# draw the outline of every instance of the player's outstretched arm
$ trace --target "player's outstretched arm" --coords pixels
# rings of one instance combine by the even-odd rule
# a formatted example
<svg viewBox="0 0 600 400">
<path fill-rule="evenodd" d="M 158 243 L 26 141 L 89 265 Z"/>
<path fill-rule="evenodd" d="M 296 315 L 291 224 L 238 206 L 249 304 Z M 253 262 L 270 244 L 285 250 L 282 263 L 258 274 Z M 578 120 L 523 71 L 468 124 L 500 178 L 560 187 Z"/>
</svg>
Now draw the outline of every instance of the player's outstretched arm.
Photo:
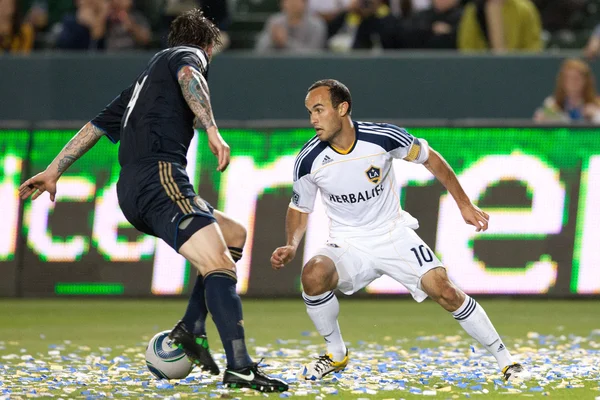
<svg viewBox="0 0 600 400">
<path fill-rule="evenodd" d="M 54 202 L 56 191 L 56 183 L 62 174 L 78 159 L 96 144 L 101 137 L 107 133 L 105 131 L 88 122 L 67 144 L 44 171 L 25 181 L 19 188 L 20 198 L 25 199 L 32 195 L 33 200 L 37 199 L 41 194 L 47 191 L 50 195 L 50 199 Z"/>
<path fill-rule="evenodd" d="M 471 201 L 460 184 L 455 173 L 451 167 L 441 155 L 430 147 L 428 160 L 424 162 L 424 166 L 439 180 L 453 197 L 459 208 L 466 223 L 475 226 L 477 231 L 485 231 L 488 227 L 489 215 L 478 208 Z"/>
<path fill-rule="evenodd" d="M 308 214 L 299 211 L 289 206 L 287 213 L 286 220 L 286 231 L 287 241 L 286 245 L 278 248 L 273 253 L 271 259 L 271 264 L 274 269 L 280 269 L 284 267 L 284 265 L 292 261 L 296 255 L 297 249 L 307 229 Z"/>
<path fill-rule="evenodd" d="M 217 128 L 212 109 L 208 85 L 203 75 L 196 69 L 190 66 L 183 66 L 178 73 L 178 80 L 184 97 L 188 105 L 196 117 L 195 120 L 195 127 L 205 129 L 208 136 L 210 149 L 218 158 L 219 165 L 217 169 L 222 172 L 228 167 L 230 156 L 230 150 L 228 145 L 222 138 Z"/>
</svg>

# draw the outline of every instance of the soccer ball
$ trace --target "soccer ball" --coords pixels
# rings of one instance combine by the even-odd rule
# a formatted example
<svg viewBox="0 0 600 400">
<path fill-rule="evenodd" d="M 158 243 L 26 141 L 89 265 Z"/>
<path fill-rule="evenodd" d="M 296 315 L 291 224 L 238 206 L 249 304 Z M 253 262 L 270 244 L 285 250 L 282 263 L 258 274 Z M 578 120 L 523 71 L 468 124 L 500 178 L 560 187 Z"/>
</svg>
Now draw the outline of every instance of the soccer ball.
<svg viewBox="0 0 600 400">
<path fill-rule="evenodd" d="M 193 364 L 186 355 L 183 350 L 179 349 L 168 337 L 170 331 L 166 330 L 155 335 L 149 342 L 146 351 L 146 364 L 150 372 L 158 379 L 182 379 L 188 376 L 193 368 Z"/>
</svg>

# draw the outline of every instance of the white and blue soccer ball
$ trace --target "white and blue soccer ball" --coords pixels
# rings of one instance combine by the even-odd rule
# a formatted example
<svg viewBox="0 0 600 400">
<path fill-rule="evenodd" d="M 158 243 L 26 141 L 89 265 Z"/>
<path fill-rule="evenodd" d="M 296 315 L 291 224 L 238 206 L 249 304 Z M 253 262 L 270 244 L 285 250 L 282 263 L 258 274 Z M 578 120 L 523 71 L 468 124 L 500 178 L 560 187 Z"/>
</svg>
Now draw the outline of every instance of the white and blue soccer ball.
<svg viewBox="0 0 600 400">
<path fill-rule="evenodd" d="M 146 364 L 150 372 L 158 379 L 182 379 L 187 377 L 192 370 L 194 365 L 189 359 L 184 352 L 175 345 L 167 335 L 171 332 L 167 330 L 157 334 L 150 340 L 146 350 Z"/>
</svg>

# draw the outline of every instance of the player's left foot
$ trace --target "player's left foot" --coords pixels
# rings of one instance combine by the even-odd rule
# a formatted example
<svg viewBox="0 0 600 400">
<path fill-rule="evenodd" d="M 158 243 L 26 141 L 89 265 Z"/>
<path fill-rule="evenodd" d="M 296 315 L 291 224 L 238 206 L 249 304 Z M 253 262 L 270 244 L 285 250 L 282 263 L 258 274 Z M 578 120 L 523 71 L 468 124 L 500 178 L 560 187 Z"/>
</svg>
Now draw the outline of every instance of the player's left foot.
<svg viewBox="0 0 600 400">
<path fill-rule="evenodd" d="M 509 382 L 516 380 L 523 380 L 530 379 L 531 375 L 520 363 L 514 363 L 510 365 L 503 368 L 502 372 L 505 380 Z"/>
<path fill-rule="evenodd" d="M 349 361 L 348 350 L 347 348 L 345 357 L 340 361 L 334 361 L 331 354 L 326 354 L 321 356 L 303 368 L 302 374 L 305 380 L 319 380 L 330 373 L 339 372 L 345 369 Z"/>
<path fill-rule="evenodd" d="M 247 367 L 239 369 L 226 369 L 223 380 L 223 384 L 231 388 L 250 388 L 262 392 L 282 392 L 286 391 L 290 388 L 287 383 L 281 379 L 270 377 L 260 370 L 257 363 L 254 363 Z"/>
<path fill-rule="evenodd" d="M 169 338 L 183 350 L 193 363 L 199 365 L 202 370 L 208 372 L 213 375 L 218 375 L 220 372 L 219 368 L 213 358 L 208 345 L 208 341 L 205 335 L 196 336 L 188 331 L 182 321 L 179 321 L 169 334 Z"/>
</svg>

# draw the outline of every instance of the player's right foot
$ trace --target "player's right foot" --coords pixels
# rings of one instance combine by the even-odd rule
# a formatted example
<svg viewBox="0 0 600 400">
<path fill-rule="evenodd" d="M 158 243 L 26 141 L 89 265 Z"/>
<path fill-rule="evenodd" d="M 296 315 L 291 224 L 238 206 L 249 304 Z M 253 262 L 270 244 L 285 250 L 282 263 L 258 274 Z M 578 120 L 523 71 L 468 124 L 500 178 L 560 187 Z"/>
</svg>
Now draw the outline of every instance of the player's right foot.
<svg viewBox="0 0 600 400">
<path fill-rule="evenodd" d="M 303 368 L 302 374 L 305 380 L 311 380 L 313 381 L 322 379 L 325 376 L 334 372 L 339 372 L 345 369 L 349 361 L 348 350 L 347 348 L 345 358 L 340 361 L 334 361 L 331 354 L 324 354 Z"/>
<path fill-rule="evenodd" d="M 188 331 L 182 321 L 179 321 L 169 334 L 169 338 L 182 349 L 191 361 L 199 366 L 203 371 L 207 371 L 213 375 L 217 375 L 221 372 L 213 358 L 208 345 L 207 337 L 203 335 L 196 336 Z"/>
<path fill-rule="evenodd" d="M 524 380 L 528 379 L 532 376 L 520 363 L 514 363 L 505 367 L 502 371 L 505 381 L 510 382 L 516 380 Z"/>
<path fill-rule="evenodd" d="M 261 392 L 283 392 L 289 389 L 288 383 L 280 379 L 270 377 L 263 372 L 258 367 L 258 363 L 255 363 L 247 367 L 240 369 L 226 369 L 223 380 L 223 384 L 231 388 L 249 388 L 257 390 Z"/>
</svg>

